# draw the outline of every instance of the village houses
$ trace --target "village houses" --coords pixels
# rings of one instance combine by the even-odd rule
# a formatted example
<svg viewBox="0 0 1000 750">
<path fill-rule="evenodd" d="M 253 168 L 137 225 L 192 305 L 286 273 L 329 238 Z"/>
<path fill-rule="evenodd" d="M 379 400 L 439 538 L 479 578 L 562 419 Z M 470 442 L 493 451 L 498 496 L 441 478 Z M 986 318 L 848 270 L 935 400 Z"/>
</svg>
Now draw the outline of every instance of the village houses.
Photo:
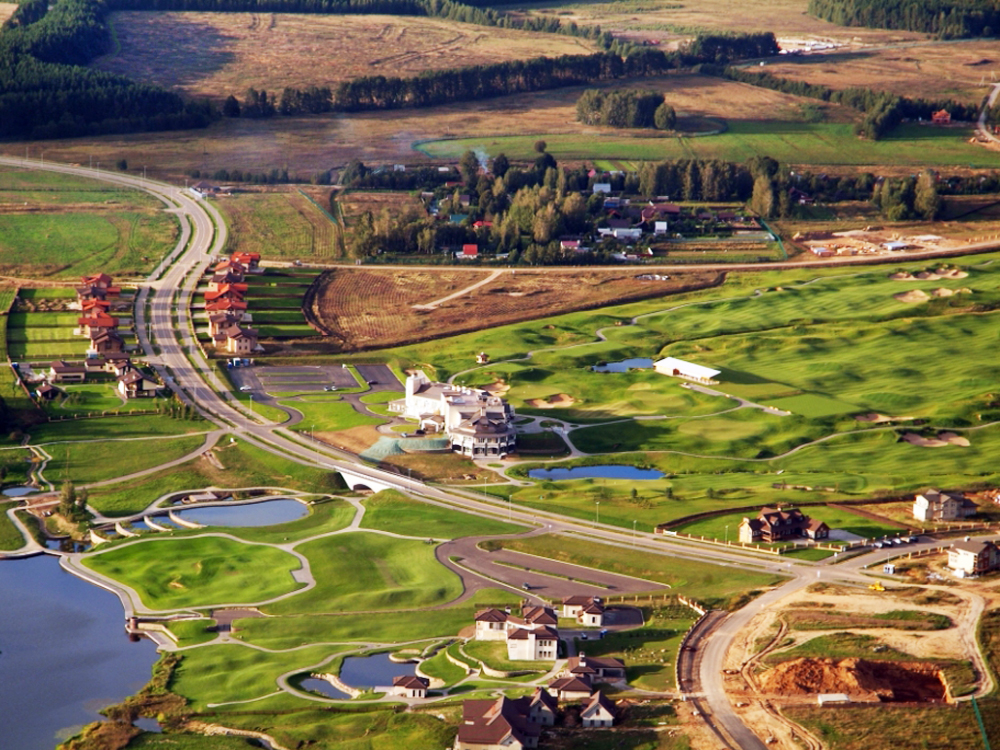
<svg viewBox="0 0 1000 750">
<path fill-rule="evenodd" d="M 925 522 L 933 522 L 959 520 L 972 516 L 977 512 L 978 506 L 961 493 L 954 493 L 944 492 L 934 489 L 930 489 L 915 496 L 912 512 L 915 519 Z"/>
</svg>

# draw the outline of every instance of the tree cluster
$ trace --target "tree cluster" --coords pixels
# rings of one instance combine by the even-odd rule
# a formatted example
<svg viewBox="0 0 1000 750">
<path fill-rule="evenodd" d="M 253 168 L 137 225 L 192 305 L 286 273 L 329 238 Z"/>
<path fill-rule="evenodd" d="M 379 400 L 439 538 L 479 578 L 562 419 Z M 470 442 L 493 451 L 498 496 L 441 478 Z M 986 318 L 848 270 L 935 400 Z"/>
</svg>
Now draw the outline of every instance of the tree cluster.
<svg viewBox="0 0 1000 750">
<path fill-rule="evenodd" d="M 721 71 L 723 76 L 730 79 L 786 93 L 818 99 L 851 107 L 863 113 L 864 117 L 856 126 L 856 132 L 866 138 L 878 140 L 889 132 L 904 119 L 929 119 L 933 113 L 942 109 L 948 111 L 954 120 L 974 120 L 977 115 L 977 107 L 950 100 L 930 100 L 901 97 L 891 93 L 862 87 L 852 87 L 840 89 L 779 77 L 767 72 L 758 72 L 730 66 Z"/>
<path fill-rule="evenodd" d="M 159 88 L 133 82 L 126 78 L 81 67 L 107 49 L 109 36 L 104 19 L 106 7 L 98 0 L 59 0 L 53 4 L 32 0 L 19 6 L 0 33 L 0 137 L 50 138 L 154 130 L 167 130 L 205 126 L 210 118 L 210 109 L 205 105 L 187 104 L 177 95 Z"/>
<path fill-rule="evenodd" d="M 915 177 L 899 179 L 885 179 L 873 189 L 872 201 L 889 221 L 899 221 L 918 218 L 930 221 L 939 217 L 943 207 L 943 203 L 938 193 L 936 175 L 927 169 Z"/>
<path fill-rule="evenodd" d="M 577 119 L 586 124 L 625 128 L 655 128 L 669 130 L 676 125 L 676 114 L 673 108 L 664 101 L 663 95 L 652 91 L 636 89 L 619 89 L 613 90 L 587 89 L 577 101 Z"/>
<path fill-rule="evenodd" d="M 1000 7 L 992 0 L 809 0 L 808 9 L 809 14 L 842 26 L 858 26 L 915 31 L 932 34 L 946 38 L 994 37 L 1000 29 Z"/>
</svg>

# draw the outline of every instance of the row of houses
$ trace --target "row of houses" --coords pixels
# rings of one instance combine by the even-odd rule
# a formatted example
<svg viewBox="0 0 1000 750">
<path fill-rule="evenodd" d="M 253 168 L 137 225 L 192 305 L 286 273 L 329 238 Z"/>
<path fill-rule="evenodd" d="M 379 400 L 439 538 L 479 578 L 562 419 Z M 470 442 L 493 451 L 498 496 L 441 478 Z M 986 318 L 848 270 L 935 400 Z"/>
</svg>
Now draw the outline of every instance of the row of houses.
<svg viewBox="0 0 1000 750">
<path fill-rule="evenodd" d="M 102 356 L 90 357 L 79 363 L 59 360 L 52 362 L 45 377 L 35 389 L 35 394 L 40 400 L 50 401 L 66 393 L 54 383 L 84 383 L 88 375 L 97 373 L 114 375 L 117 381 L 115 390 L 124 398 L 130 399 L 155 396 L 161 386 L 157 381 L 149 377 L 125 355 L 119 355 L 108 358 Z"/>
<path fill-rule="evenodd" d="M 77 320 L 77 334 L 87 336 L 90 342 L 87 351 L 88 356 L 99 356 L 120 355 L 125 352 L 125 344 L 118 332 L 119 320 L 110 314 L 114 304 L 121 297 L 121 288 L 114 285 L 112 276 L 104 273 L 82 276 L 82 285 L 76 288 L 77 304 L 82 314 Z"/>
<path fill-rule="evenodd" d="M 205 295 L 205 310 L 208 315 L 209 331 L 215 349 L 238 355 L 244 355 L 259 350 L 258 331 L 242 324 L 250 319 L 245 296 L 249 286 L 244 279 L 247 273 L 259 267 L 260 253 L 237 252 L 215 265 Z"/>
</svg>

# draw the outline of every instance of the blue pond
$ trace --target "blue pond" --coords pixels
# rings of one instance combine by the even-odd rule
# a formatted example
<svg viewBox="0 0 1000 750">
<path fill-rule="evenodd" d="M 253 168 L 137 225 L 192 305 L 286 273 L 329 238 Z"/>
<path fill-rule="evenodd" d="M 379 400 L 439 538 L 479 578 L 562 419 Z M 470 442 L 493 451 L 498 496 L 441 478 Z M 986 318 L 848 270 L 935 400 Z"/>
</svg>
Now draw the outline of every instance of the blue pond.
<svg viewBox="0 0 1000 750">
<path fill-rule="evenodd" d="M 308 508 L 305 504 L 289 499 L 282 499 L 250 504 L 196 508 L 188 509 L 174 513 L 180 518 L 208 526 L 250 527 L 275 525 L 290 522 L 308 515 Z"/>
<path fill-rule="evenodd" d="M 618 465 L 599 465 L 568 468 L 534 469 L 529 472 L 530 478 L 554 481 L 574 479 L 595 478 L 627 479 L 636 480 L 653 480 L 662 478 L 664 474 L 658 470 L 650 469 L 640 469 L 634 466 Z"/>
<path fill-rule="evenodd" d="M 309 677 L 301 681 L 301 686 L 303 690 L 311 691 L 336 699 L 350 699 L 351 696 L 337 689 L 325 680 L 313 677 Z"/>
<path fill-rule="evenodd" d="M 414 675 L 416 670 L 416 664 L 410 663 L 396 663 L 390 660 L 388 652 L 369 656 L 345 658 L 342 664 L 339 676 L 344 683 L 355 688 L 366 688 L 391 685 L 394 677 L 401 675 Z"/>
<path fill-rule="evenodd" d="M 651 369 L 654 365 L 654 361 L 650 358 L 632 358 L 623 360 L 594 366 L 591 369 L 596 372 L 626 372 L 631 369 Z"/>
</svg>

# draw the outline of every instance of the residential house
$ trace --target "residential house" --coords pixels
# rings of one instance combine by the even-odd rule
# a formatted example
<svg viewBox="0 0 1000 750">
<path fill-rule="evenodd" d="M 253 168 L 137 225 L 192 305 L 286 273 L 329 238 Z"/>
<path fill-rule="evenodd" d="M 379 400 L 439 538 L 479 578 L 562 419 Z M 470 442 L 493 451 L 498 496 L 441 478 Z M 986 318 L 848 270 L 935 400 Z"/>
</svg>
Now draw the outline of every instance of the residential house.
<svg viewBox="0 0 1000 750">
<path fill-rule="evenodd" d="M 211 313 L 209 316 L 209 334 L 214 338 L 220 334 L 223 334 L 225 330 L 232 326 L 240 323 L 244 317 L 242 312 L 230 311 Z"/>
<path fill-rule="evenodd" d="M 760 542 L 769 543 L 783 541 L 794 538 L 823 539 L 829 537 L 829 528 L 824 522 L 809 518 L 797 509 L 783 510 L 779 508 L 770 508 L 764 507 L 761 511 L 757 519 L 743 518 L 739 527 L 739 541 L 743 543 L 755 543 Z"/>
<path fill-rule="evenodd" d="M 545 726 L 554 726 L 557 714 L 558 704 L 556 699 L 544 687 L 536 687 L 534 693 L 530 696 L 526 696 L 517 700 L 522 703 L 526 701 L 528 706 L 527 715 L 530 721 Z"/>
<path fill-rule="evenodd" d="M 95 309 L 89 314 L 77 319 L 81 334 L 94 338 L 96 334 L 107 332 L 114 330 L 118 327 L 118 319 L 100 310 Z"/>
<path fill-rule="evenodd" d="M 543 625 L 555 627 L 558 625 L 558 616 L 552 608 L 543 606 L 528 606 L 526 602 L 522 605 L 522 617 L 525 623 L 535 626 L 539 625 Z"/>
<path fill-rule="evenodd" d="M 601 598 L 583 595 L 578 595 L 562 599 L 562 616 L 573 618 L 580 624 L 596 627 L 603 627 L 605 610 Z"/>
<path fill-rule="evenodd" d="M 586 728 L 605 727 L 612 727 L 616 716 L 616 704 L 603 693 L 599 691 L 592 696 L 587 704 L 582 710 L 580 715 L 581 725 Z"/>
<path fill-rule="evenodd" d="M 576 252 L 580 252 L 582 245 L 582 240 L 576 238 L 571 239 L 560 239 L 560 249 Z"/>
<path fill-rule="evenodd" d="M 477 613 L 475 617 L 475 640 L 488 640 L 505 641 L 507 637 L 507 621 L 510 613 L 492 608 Z"/>
<path fill-rule="evenodd" d="M 235 354 L 248 354 L 254 352 L 258 347 L 258 334 L 256 330 L 248 328 L 244 328 L 238 325 L 230 325 L 223 333 L 225 337 L 225 349 L 228 353 Z"/>
<path fill-rule="evenodd" d="M 476 363 L 482 365 L 488 364 L 490 361 L 490 357 L 488 353 L 484 352 L 481 352 L 476 355 Z"/>
<path fill-rule="evenodd" d="M 563 676 L 586 677 L 590 682 L 594 683 L 625 680 L 625 665 L 620 659 L 609 657 L 588 657 L 582 652 L 577 656 L 569 658 L 563 671 Z"/>
<path fill-rule="evenodd" d="M 721 371 L 672 357 L 667 357 L 654 363 L 654 368 L 656 372 L 670 376 L 677 377 L 706 384 L 715 384 L 719 381 L 713 380 Z"/>
<path fill-rule="evenodd" d="M 83 365 L 87 374 L 103 373 L 106 372 L 107 360 L 103 355 L 98 355 L 96 356 L 89 356 L 84 360 Z"/>
<path fill-rule="evenodd" d="M 81 277 L 82 283 L 85 286 L 90 286 L 100 288 L 106 290 L 113 286 L 113 277 L 104 273 L 100 273 L 93 275 L 85 275 Z"/>
<path fill-rule="evenodd" d="M 64 393 L 62 390 L 47 382 L 42 382 L 35 391 L 35 396 L 42 401 L 49 401 L 53 400 Z"/>
<path fill-rule="evenodd" d="M 259 266 L 261 259 L 261 254 L 256 252 L 250 252 L 242 251 L 232 253 L 230 257 L 231 261 L 241 264 L 249 270 L 256 270 Z"/>
<path fill-rule="evenodd" d="M 209 282 L 208 287 L 208 292 L 219 292 L 225 285 L 230 285 L 234 288 L 239 289 L 245 293 L 248 286 L 244 283 L 244 277 L 242 273 L 238 273 L 232 270 L 228 270 L 215 273 Z"/>
<path fill-rule="evenodd" d="M 213 273 L 223 273 L 232 272 L 245 276 L 247 270 L 247 266 L 240 262 L 231 258 L 225 258 L 218 262 L 213 268 Z"/>
<path fill-rule="evenodd" d="M 608 220 L 608 227 L 602 227 L 598 228 L 598 234 L 602 236 L 612 236 L 617 239 L 631 241 L 640 239 L 642 235 L 642 227 L 634 226 L 629 219 L 615 219 L 613 218 Z"/>
<path fill-rule="evenodd" d="M 89 298 L 80 301 L 80 308 L 85 315 L 91 315 L 96 314 L 92 311 L 102 311 L 106 313 L 110 311 L 111 306 L 111 302 L 105 299 Z"/>
<path fill-rule="evenodd" d="M 390 692 L 391 695 L 407 698 L 426 698 L 426 693 L 429 686 L 429 680 L 424 678 L 413 675 L 399 675 L 394 678 Z"/>
<path fill-rule="evenodd" d="M 126 356 L 107 356 L 105 363 L 104 370 L 118 377 L 133 367 L 130 359 Z"/>
<path fill-rule="evenodd" d="M 478 258 L 479 252 L 478 244 L 463 244 L 460 257 L 464 259 L 473 259 Z"/>
<path fill-rule="evenodd" d="M 224 299 L 239 300 L 243 300 L 248 287 L 246 283 L 225 283 L 220 285 L 217 289 L 210 291 L 206 291 L 205 296 L 206 303 L 215 302 Z"/>
<path fill-rule="evenodd" d="M 551 682 L 548 687 L 549 692 L 553 694 L 561 701 L 568 701 L 585 700 L 589 699 L 593 692 L 591 682 L 589 678 L 585 676 L 577 676 L 573 675 L 560 677 Z"/>
<path fill-rule="evenodd" d="M 446 433 L 453 450 L 470 456 L 503 456 L 515 449 L 516 433 L 513 425 L 514 410 L 503 398 L 484 390 L 433 382 L 420 370 L 406 378 L 405 398 L 388 403 L 390 411 L 418 421 L 421 429 Z"/>
<path fill-rule="evenodd" d="M 949 124 L 951 121 L 951 115 L 949 111 L 945 109 L 942 109 L 932 113 L 931 118 L 932 123 L 937 124 Z"/>
<path fill-rule="evenodd" d="M 122 354 L 125 350 L 125 342 L 115 330 L 109 330 L 90 335 L 90 344 L 87 350 L 88 354 L 105 355 Z"/>
<path fill-rule="evenodd" d="M 925 522 L 936 522 L 958 520 L 974 515 L 979 507 L 961 493 L 944 492 L 934 489 L 930 489 L 915 496 L 912 512 L 915 519 Z"/>
<path fill-rule="evenodd" d="M 465 701 L 463 705 L 463 721 L 459 728 L 454 746 L 455 750 L 522 750 L 526 748 L 537 748 L 542 725 L 529 719 L 524 700 L 515 700 L 502 696 L 494 700 Z"/>
<path fill-rule="evenodd" d="M 978 575 L 997 569 L 1000 565 L 1000 549 L 991 541 L 970 541 L 954 543 L 948 552 L 948 566 L 961 577 Z"/>
<path fill-rule="evenodd" d="M 53 383 L 80 383 L 85 382 L 87 371 L 83 364 L 71 364 L 60 360 L 58 361 L 53 361 L 50 365 L 48 376 L 48 380 Z"/>
<path fill-rule="evenodd" d="M 597 193 L 610 194 L 611 190 L 611 184 L 603 182 L 595 182 L 592 187 L 592 193 L 597 194 Z"/>
<path fill-rule="evenodd" d="M 539 627 L 525 628 L 519 627 L 507 634 L 507 641 L 508 658 L 513 661 L 538 660 L 555 660 L 557 655 L 558 632 L 549 626 L 538 626 Z"/>
<path fill-rule="evenodd" d="M 118 378 L 117 391 L 126 398 L 131 398 L 154 397 L 159 388 L 159 384 L 152 380 L 145 377 L 139 368 L 131 367 L 123 372 Z"/>
<path fill-rule="evenodd" d="M 205 310 L 210 313 L 217 312 L 228 312 L 240 314 L 241 318 L 247 309 L 247 303 L 241 299 L 235 299 L 227 297 L 206 303 Z"/>
</svg>

